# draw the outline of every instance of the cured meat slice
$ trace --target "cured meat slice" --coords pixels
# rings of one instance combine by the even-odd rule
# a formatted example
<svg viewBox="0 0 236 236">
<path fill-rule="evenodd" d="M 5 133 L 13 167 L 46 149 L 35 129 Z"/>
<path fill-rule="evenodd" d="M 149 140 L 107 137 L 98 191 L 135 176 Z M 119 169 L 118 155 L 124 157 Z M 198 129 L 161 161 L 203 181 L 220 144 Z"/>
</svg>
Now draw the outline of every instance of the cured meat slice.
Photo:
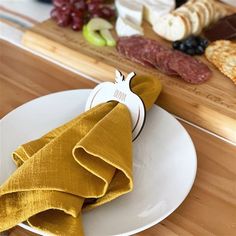
<svg viewBox="0 0 236 236">
<path fill-rule="evenodd" d="M 168 75 L 180 76 L 187 82 L 195 84 L 201 83 L 207 80 L 211 76 L 211 72 L 209 68 L 205 64 L 190 56 L 179 51 L 173 50 L 166 47 L 162 45 L 158 42 L 154 40 L 150 39 L 146 39 L 141 36 L 133 36 L 131 37 L 124 37 L 119 39 L 117 44 L 117 48 L 118 52 L 133 61 L 145 66 L 154 67 L 158 69 L 164 73 Z"/>
<path fill-rule="evenodd" d="M 123 37 L 118 40 L 117 46 L 117 50 L 122 54 L 133 61 L 138 62 L 143 65 L 147 65 L 153 67 L 158 67 L 156 63 L 156 54 L 163 50 L 167 50 L 169 49 L 165 47 L 153 40 L 149 39 L 145 39 L 144 37 L 140 36 L 133 36 L 131 37 Z"/>
<path fill-rule="evenodd" d="M 169 64 L 170 59 L 172 55 L 172 51 L 170 50 L 166 51 L 162 51 L 156 54 L 156 68 L 160 69 L 162 72 L 168 75 L 178 75 L 178 73 L 174 70 L 173 70 Z"/>
<path fill-rule="evenodd" d="M 142 50 L 142 58 L 146 61 L 153 65 L 153 67 L 156 67 L 156 54 L 160 52 L 162 49 L 153 44 L 146 44 Z"/>
<path fill-rule="evenodd" d="M 163 51 L 169 50 L 168 49 L 159 44 L 158 44 L 154 41 L 153 40 L 149 40 L 145 46 L 142 50 L 143 54 L 142 55 L 143 59 L 149 62 L 150 63 L 155 67 L 157 67 L 156 59 L 156 55 Z"/>
<path fill-rule="evenodd" d="M 156 68 L 169 75 L 177 75 L 177 73 L 171 69 L 168 65 L 169 56 L 171 51 L 166 47 L 162 45 L 156 41 L 151 39 L 146 39 L 143 37 L 137 36 L 133 36 L 131 37 L 123 37 L 119 39 L 117 46 L 118 51 L 125 56 L 135 62 L 137 62 L 143 65 L 148 65 Z"/>
<path fill-rule="evenodd" d="M 212 73 L 210 69 L 205 64 L 190 56 L 176 50 L 173 50 L 171 56 L 169 60 L 169 64 L 170 68 L 178 73 L 178 75 L 182 77 L 185 81 L 190 83 L 197 84 L 204 82 L 209 79 Z"/>
<path fill-rule="evenodd" d="M 142 56 L 142 50 L 138 50 L 144 48 L 147 42 L 141 37 L 135 36 L 131 36 L 133 37 L 128 37 L 120 38 L 123 40 L 119 40 L 117 46 L 117 50 L 122 54 L 133 61 L 141 64 L 145 66 L 153 67 L 152 64 L 145 60 Z"/>
</svg>

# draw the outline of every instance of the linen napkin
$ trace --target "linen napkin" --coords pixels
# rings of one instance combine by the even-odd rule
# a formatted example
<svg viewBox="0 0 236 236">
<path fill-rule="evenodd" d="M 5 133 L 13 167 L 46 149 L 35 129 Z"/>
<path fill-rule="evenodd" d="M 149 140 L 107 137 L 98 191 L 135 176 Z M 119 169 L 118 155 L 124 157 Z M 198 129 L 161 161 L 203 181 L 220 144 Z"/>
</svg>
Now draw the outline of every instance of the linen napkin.
<svg viewBox="0 0 236 236">
<path fill-rule="evenodd" d="M 81 211 L 91 209 L 110 201 L 122 195 L 131 191 L 133 187 L 132 166 L 132 128 L 131 117 L 128 109 L 125 105 L 113 101 L 101 104 L 84 113 L 67 123 L 51 131 L 38 139 L 22 145 L 13 154 L 13 158 L 18 168 L 0 188 L 0 232 L 8 229 L 16 225 L 21 222 L 26 221 L 33 227 L 41 230 L 51 235 L 58 235 L 83 236 L 83 229 L 81 215 Z M 132 80 L 131 85 L 133 91 L 141 97 L 148 111 L 157 98 L 161 90 L 161 83 L 155 78 L 137 76 Z"/>
</svg>

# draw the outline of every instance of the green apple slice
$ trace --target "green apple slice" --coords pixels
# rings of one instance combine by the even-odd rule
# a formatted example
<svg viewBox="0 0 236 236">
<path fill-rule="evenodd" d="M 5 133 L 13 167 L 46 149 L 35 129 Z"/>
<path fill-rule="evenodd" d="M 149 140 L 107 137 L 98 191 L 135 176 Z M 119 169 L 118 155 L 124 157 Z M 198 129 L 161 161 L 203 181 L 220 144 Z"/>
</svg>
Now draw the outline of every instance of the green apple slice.
<svg viewBox="0 0 236 236">
<path fill-rule="evenodd" d="M 105 40 L 100 34 L 95 31 L 88 30 L 88 27 L 85 25 L 82 32 L 85 39 L 90 43 L 96 46 L 104 46 L 106 45 L 106 41 Z"/>
<path fill-rule="evenodd" d="M 96 31 L 104 29 L 112 29 L 113 27 L 113 25 L 111 23 L 104 19 L 100 18 L 94 18 L 92 19 L 91 19 L 87 25 L 88 30 L 91 31 Z"/>
<path fill-rule="evenodd" d="M 116 44 L 116 42 L 111 33 L 108 29 L 104 29 L 100 30 L 100 32 L 103 38 L 105 39 L 107 47 L 108 46 L 115 46 Z"/>
</svg>

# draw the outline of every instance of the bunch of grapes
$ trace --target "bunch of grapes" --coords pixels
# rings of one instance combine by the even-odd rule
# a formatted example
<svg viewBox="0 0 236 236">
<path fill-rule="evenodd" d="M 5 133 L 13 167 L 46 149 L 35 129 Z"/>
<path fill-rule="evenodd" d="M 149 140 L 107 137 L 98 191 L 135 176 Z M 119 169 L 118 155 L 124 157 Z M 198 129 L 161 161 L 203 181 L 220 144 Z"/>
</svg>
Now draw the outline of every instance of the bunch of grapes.
<svg viewBox="0 0 236 236">
<path fill-rule="evenodd" d="M 112 19 L 115 15 L 115 13 L 113 9 L 105 4 L 107 2 L 104 0 L 53 0 L 53 3 L 54 7 L 51 12 L 51 18 L 55 20 L 59 26 L 65 27 L 71 25 L 71 28 L 76 31 L 82 30 L 84 24 L 85 24 L 91 19 L 95 17 L 99 17 L 103 18 L 107 20 L 112 20 Z"/>
</svg>

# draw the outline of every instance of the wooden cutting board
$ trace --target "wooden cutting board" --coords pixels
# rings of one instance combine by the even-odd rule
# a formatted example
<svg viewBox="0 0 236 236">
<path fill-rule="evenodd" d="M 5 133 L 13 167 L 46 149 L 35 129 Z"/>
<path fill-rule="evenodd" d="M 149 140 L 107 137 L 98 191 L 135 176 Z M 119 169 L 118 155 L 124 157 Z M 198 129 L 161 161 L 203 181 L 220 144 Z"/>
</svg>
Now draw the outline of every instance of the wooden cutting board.
<svg viewBox="0 0 236 236">
<path fill-rule="evenodd" d="M 134 71 L 138 74 L 144 74 L 153 76 L 160 79 L 163 85 L 163 91 L 157 103 L 168 111 L 182 118 L 225 138 L 236 144 L 236 87 L 231 80 L 227 78 L 222 74 L 202 56 L 200 59 L 207 63 L 213 72 L 212 78 L 203 84 L 199 85 L 193 85 L 185 82 L 178 78 L 166 76 L 156 69 L 146 68 L 130 61 L 117 53 L 116 48 L 106 47 L 96 47 L 86 42 L 80 32 L 75 32 L 68 28 L 63 28 L 59 27 L 51 19 L 37 25 L 25 32 L 23 39 L 23 44 L 28 47 L 44 54 L 64 64 L 79 70 L 81 72 L 100 81 L 113 81 L 115 69 L 116 68 L 126 73 Z M 162 42 L 165 44 L 170 44 L 157 36 L 152 30 L 148 23 L 144 23 L 145 36 Z"/>
</svg>

